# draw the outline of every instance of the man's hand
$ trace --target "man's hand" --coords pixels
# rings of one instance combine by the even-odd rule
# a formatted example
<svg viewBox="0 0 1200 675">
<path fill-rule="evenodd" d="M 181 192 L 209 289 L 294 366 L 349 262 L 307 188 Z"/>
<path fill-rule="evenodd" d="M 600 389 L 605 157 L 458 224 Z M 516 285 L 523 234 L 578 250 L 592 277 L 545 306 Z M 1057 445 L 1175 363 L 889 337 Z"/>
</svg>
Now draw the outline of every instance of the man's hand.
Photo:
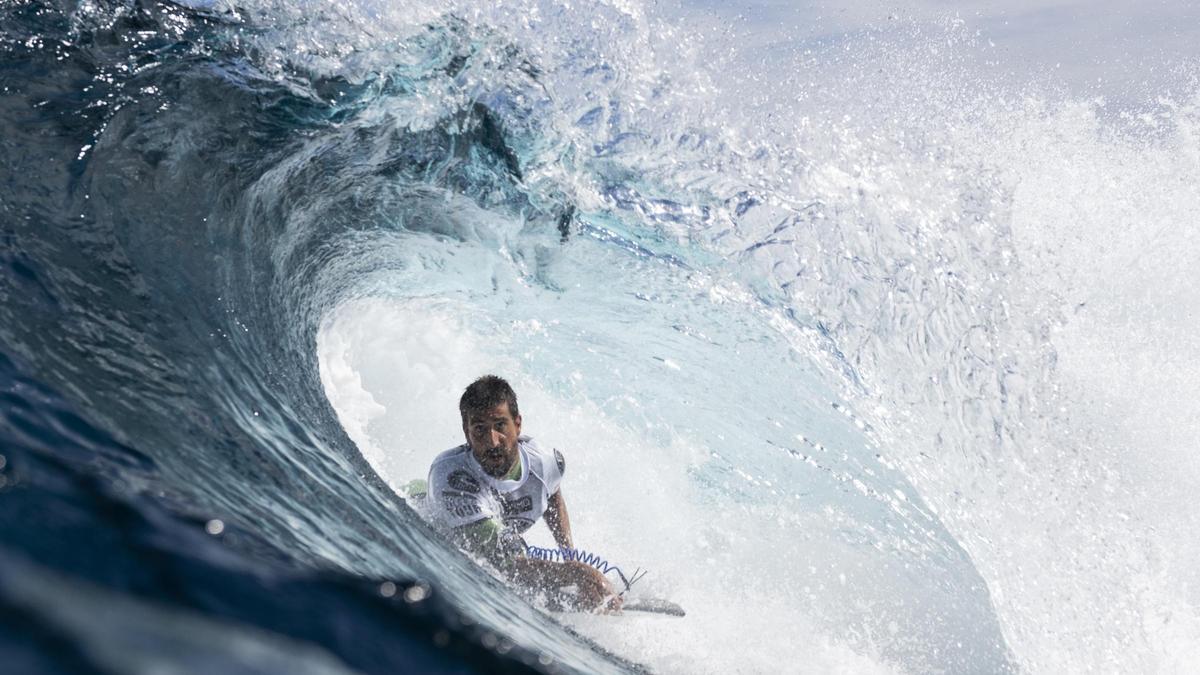
<svg viewBox="0 0 1200 675">
<path fill-rule="evenodd" d="M 514 560 L 513 571 L 513 580 L 526 587 L 551 593 L 557 600 L 575 609 L 610 612 L 619 610 L 623 602 L 605 576 L 595 568 L 578 561 L 554 562 L 525 558 Z"/>
<path fill-rule="evenodd" d="M 585 610 L 616 611 L 620 609 L 622 601 L 607 578 L 598 570 L 588 564 L 577 561 L 556 562 L 525 557 L 523 551 L 516 553 L 511 548 L 503 546 L 503 525 L 498 519 L 488 519 L 460 528 L 457 532 L 459 542 L 464 548 L 488 559 L 519 585 L 537 592 L 545 592 L 555 601 L 573 609 Z"/>
<path fill-rule="evenodd" d="M 573 566 L 575 570 L 578 608 L 583 609 L 590 609 L 608 612 L 617 611 L 621 608 L 623 601 L 607 578 L 598 570 L 582 562 L 573 561 L 563 564 Z"/>
</svg>

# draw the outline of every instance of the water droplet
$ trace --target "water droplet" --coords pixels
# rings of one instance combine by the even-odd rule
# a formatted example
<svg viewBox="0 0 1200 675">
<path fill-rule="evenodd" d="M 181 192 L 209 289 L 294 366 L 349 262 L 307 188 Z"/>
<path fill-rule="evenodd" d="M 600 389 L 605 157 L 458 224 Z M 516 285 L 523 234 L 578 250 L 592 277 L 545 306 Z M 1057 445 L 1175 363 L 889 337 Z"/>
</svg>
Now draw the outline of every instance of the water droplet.
<svg viewBox="0 0 1200 675">
<path fill-rule="evenodd" d="M 206 522 L 205 529 L 209 534 L 214 536 L 219 535 L 223 532 L 225 527 L 223 522 L 218 519 L 213 519 Z"/>
<path fill-rule="evenodd" d="M 396 584 L 390 581 L 385 581 L 379 585 L 379 592 L 381 596 L 389 598 L 394 596 L 397 589 Z"/>
<path fill-rule="evenodd" d="M 404 591 L 404 599 L 410 603 L 416 603 L 425 600 L 429 595 L 430 588 L 424 584 L 415 584 Z"/>
</svg>

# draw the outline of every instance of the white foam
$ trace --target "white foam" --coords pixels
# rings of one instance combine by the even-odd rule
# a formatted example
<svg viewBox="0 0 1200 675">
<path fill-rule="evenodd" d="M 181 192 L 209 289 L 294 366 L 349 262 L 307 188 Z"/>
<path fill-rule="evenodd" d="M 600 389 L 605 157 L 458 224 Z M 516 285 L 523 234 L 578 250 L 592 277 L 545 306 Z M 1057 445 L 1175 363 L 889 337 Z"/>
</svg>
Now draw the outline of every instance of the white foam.
<svg viewBox="0 0 1200 675">
<path fill-rule="evenodd" d="M 565 453 L 567 469 L 563 492 L 569 506 L 576 546 L 601 554 L 614 564 L 652 568 L 638 591 L 672 598 L 687 607 L 688 617 L 566 615 L 561 617 L 608 648 L 662 672 L 770 672 L 787 662 L 791 672 L 893 673 L 883 660 L 831 639 L 814 625 L 810 611 L 791 598 L 808 589 L 775 587 L 768 578 L 792 579 L 804 540 L 790 534 L 805 525 L 801 513 L 765 525 L 776 534 L 765 536 L 755 514 L 708 510 L 685 469 L 707 460 L 709 454 L 678 436 L 663 446 L 611 420 L 587 398 L 552 396 L 505 354 L 516 341 L 539 329 L 541 321 L 517 321 L 503 328 L 487 322 L 488 340 L 472 332 L 466 321 L 471 315 L 453 304 L 373 299 L 344 304 L 326 321 L 318 337 L 318 352 L 325 389 L 346 430 L 375 469 L 395 488 L 426 474 L 433 455 L 462 441 L 456 401 L 466 383 L 486 372 L 500 372 L 519 393 L 525 432 Z M 548 532 L 539 524 L 527 538 L 534 545 L 553 546 Z M 825 573 L 813 576 L 815 587 Z"/>
</svg>

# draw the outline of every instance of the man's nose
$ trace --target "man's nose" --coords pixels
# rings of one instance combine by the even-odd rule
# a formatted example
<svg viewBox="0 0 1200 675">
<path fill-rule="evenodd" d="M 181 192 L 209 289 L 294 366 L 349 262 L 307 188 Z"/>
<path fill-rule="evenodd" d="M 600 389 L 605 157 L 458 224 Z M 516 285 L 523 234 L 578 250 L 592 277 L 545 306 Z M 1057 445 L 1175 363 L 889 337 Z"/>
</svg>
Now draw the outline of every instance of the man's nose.
<svg viewBox="0 0 1200 675">
<path fill-rule="evenodd" d="M 488 439 L 491 447 L 497 447 L 501 445 L 503 437 L 497 430 L 492 430 L 488 432 Z"/>
</svg>

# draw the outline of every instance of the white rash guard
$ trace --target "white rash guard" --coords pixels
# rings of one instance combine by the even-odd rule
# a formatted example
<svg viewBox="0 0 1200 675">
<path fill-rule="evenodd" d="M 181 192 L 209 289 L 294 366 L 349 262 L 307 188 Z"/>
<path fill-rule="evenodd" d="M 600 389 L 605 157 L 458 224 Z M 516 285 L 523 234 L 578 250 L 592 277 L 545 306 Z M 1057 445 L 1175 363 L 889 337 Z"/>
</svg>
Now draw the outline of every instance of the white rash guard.
<svg viewBox="0 0 1200 675">
<path fill-rule="evenodd" d="M 473 456 L 469 445 L 464 444 L 439 454 L 431 465 L 428 481 L 428 503 L 435 523 L 444 529 L 451 530 L 492 518 L 501 521 L 507 530 L 517 535 L 524 533 L 544 514 L 550 496 L 558 491 L 564 466 L 562 455 L 556 450 L 544 451 L 528 436 L 518 438 L 518 454 L 522 469 L 520 477 L 515 480 L 497 479 L 486 474 Z"/>
</svg>

